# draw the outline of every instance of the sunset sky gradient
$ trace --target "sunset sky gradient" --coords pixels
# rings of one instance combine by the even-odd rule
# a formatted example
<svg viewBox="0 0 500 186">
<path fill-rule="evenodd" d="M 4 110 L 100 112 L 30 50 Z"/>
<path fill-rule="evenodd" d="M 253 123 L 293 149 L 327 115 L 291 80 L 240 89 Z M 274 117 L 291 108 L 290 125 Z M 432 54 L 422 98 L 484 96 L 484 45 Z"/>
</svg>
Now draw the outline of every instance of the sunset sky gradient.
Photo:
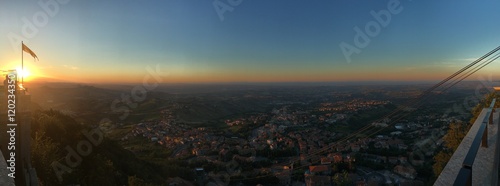
<svg viewBox="0 0 500 186">
<path fill-rule="evenodd" d="M 163 0 L 141 1 L 126 0 L 102 1 L 97 0 L 81 1 L 72 0 L 65 4 L 59 4 L 59 9 L 54 16 L 48 16 L 48 22 L 39 27 L 37 33 L 28 38 L 22 31 L 26 21 L 33 22 L 34 15 L 45 12 L 38 2 L 55 2 L 55 0 L 5 0 L 0 4 L 0 59 L 3 70 L 21 67 L 21 43 L 11 44 L 12 34 L 24 37 L 24 43 L 36 53 L 40 60 L 35 62 L 29 54 L 24 54 L 25 67 L 30 74 L 28 80 L 81 82 L 90 83 L 129 83 L 140 82 L 147 73 L 145 67 L 160 64 L 164 82 L 285 82 L 326 81 L 388 81 L 439 80 L 448 76 L 500 44 L 500 10 L 500 1 L 489 0 L 479 1 L 461 1 L 404 0 L 398 1 L 403 9 L 400 14 L 392 15 L 390 23 L 380 31 L 360 53 L 352 55 L 352 61 L 348 64 L 339 46 L 341 42 L 352 43 L 355 35 L 354 27 L 364 28 L 365 24 L 374 20 L 370 12 L 387 9 L 388 1 L 331 1 L 279 0 L 275 1 L 257 0 L 244 0 L 231 11 L 225 12 L 223 22 L 219 17 L 212 1 L 176 0 Z M 491 75 L 499 79 L 500 60 L 481 70 L 481 75 Z M 226 0 L 219 0 L 223 3 L 230 5 Z"/>
</svg>

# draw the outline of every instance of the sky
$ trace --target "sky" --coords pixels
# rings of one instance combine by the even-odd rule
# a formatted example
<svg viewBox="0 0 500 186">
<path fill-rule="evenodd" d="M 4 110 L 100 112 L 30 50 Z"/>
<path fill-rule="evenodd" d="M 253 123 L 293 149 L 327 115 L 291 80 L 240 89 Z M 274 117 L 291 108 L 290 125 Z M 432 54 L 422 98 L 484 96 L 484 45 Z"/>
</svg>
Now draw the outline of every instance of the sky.
<svg viewBox="0 0 500 186">
<path fill-rule="evenodd" d="M 251 82 L 309 82 L 344 81 L 415 81 L 443 79 L 500 45 L 500 18 L 500 1 L 492 0 L 473 1 L 391 0 L 370 1 L 350 0 L 329 1 L 283 0 L 212 0 L 206 1 L 184 0 L 152 0 L 146 1 L 124 0 L 89 0 L 85 1 L 67 0 L 2 0 L 0 4 L 0 58 L 2 70 L 21 68 L 21 40 L 39 57 L 37 62 L 27 53 L 23 53 L 26 81 L 61 81 L 91 83 L 138 83 L 148 76 L 148 68 L 159 68 L 162 83 Z M 492 76 L 499 79 L 500 59 L 479 72 L 479 76 Z M 346 44 L 359 51 L 351 53 L 347 60 L 340 43 Z M 389 12 L 390 18 L 379 16 L 380 22 L 371 12 L 381 15 Z M 364 35 L 370 42 L 360 39 L 359 35 Z M 355 32 L 357 27 L 363 33 Z"/>
</svg>

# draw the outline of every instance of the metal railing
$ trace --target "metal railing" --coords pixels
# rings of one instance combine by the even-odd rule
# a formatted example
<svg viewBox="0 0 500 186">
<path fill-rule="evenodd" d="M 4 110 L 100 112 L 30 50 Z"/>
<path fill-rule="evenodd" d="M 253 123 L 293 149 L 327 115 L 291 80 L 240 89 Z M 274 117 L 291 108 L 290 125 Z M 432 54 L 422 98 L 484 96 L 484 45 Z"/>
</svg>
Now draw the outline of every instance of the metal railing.
<svg viewBox="0 0 500 186">
<path fill-rule="evenodd" d="M 481 145 L 483 147 L 488 148 L 488 142 L 487 144 L 488 134 L 488 124 L 493 124 L 493 111 L 496 100 L 494 98 L 490 105 L 489 110 L 482 120 L 481 124 L 478 131 L 475 136 L 467 154 L 462 164 L 462 167 L 459 172 L 454 182 L 454 185 L 457 186 L 467 185 L 468 186 L 472 185 L 472 167 L 476 158 L 476 155 Z M 480 119 L 479 117 L 476 121 Z"/>
</svg>

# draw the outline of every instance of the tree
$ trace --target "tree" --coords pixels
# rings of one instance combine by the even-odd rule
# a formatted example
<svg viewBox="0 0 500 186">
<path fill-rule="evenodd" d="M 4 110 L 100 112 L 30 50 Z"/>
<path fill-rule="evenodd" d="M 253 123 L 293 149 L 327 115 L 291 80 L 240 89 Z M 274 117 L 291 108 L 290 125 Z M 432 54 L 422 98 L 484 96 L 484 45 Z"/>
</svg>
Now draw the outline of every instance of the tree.
<svg viewBox="0 0 500 186">
<path fill-rule="evenodd" d="M 449 124 L 449 128 L 447 133 L 444 137 L 445 146 L 453 152 L 456 150 L 467 133 L 470 127 L 470 125 L 465 124 L 461 122 L 453 122 Z"/>
<path fill-rule="evenodd" d="M 58 158 L 61 157 L 60 149 L 60 145 L 54 142 L 49 138 L 47 138 L 44 132 L 36 132 L 35 137 L 32 143 L 32 163 L 33 167 L 36 167 L 37 175 L 40 178 L 44 178 L 40 180 L 41 185 L 59 185 L 58 179 L 51 165 L 52 162 L 58 161 Z"/>
<path fill-rule="evenodd" d="M 159 162 L 154 162 L 150 160 L 139 159 L 136 155 L 120 146 L 117 142 L 109 140 L 104 137 L 101 143 L 96 146 L 92 146 L 91 153 L 81 156 L 82 160 L 76 167 L 71 167 L 71 172 L 65 172 L 62 176 L 63 180 L 60 183 L 51 163 L 58 162 L 66 166 L 64 159 L 69 152 L 63 147 L 67 147 L 78 149 L 78 145 L 80 141 L 88 140 L 82 133 L 83 130 L 92 130 L 89 126 L 81 125 L 74 119 L 57 111 L 51 110 L 46 111 L 37 111 L 32 114 L 32 131 L 31 135 L 32 139 L 32 164 L 36 171 L 41 185 L 71 185 L 77 183 L 83 185 L 128 185 L 128 176 L 135 176 L 150 185 L 157 185 L 166 181 L 167 177 L 180 177 L 187 180 L 194 180 L 194 174 L 192 170 L 185 165 L 165 161 Z M 133 181 L 138 181 L 136 185 L 140 185 L 140 180 L 129 178 Z"/>
<path fill-rule="evenodd" d="M 470 128 L 470 125 L 465 124 L 462 122 L 453 122 L 449 124 L 449 128 L 446 135 L 445 135 L 443 141 L 444 139 L 445 148 L 440 151 L 434 158 L 435 163 L 434 163 L 433 167 L 433 171 L 435 175 L 439 175 L 453 154 L 454 151 L 456 150 L 467 133 L 469 128 Z"/>
<path fill-rule="evenodd" d="M 435 155 L 434 160 L 435 162 L 433 166 L 433 171 L 436 176 L 440 174 L 444 168 L 451 157 L 452 155 L 452 151 L 451 153 L 446 151 L 440 151 L 439 153 Z"/>
<path fill-rule="evenodd" d="M 141 179 L 136 176 L 129 176 L 128 179 L 128 185 L 131 186 L 149 186 L 152 185 L 145 182 L 145 181 Z"/>
<path fill-rule="evenodd" d="M 338 173 L 333 176 L 333 180 L 335 184 L 336 185 L 340 186 L 344 186 L 351 185 L 351 180 L 349 179 L 349 175 L 347 171 L 343 171 L 342 173 Z"/>
</svg>

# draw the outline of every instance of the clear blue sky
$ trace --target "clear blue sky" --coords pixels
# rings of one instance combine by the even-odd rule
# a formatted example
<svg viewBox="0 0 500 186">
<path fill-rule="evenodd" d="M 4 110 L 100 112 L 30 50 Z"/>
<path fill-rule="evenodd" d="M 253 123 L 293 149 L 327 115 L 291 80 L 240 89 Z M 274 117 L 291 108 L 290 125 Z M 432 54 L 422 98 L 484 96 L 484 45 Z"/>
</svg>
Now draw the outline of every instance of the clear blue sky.
<svg viewBox="0 0 500 186">
<path fill-rule="evenodd" d="M 37 0 L 4 0 L 0 7 L 0 61 L 5 62 L 4 69 L 18 65 L 20 60 L 20 43 L 11 44 L 12 34 L 24 37 L 24 41 L 38 56 L 41 61 L 35 62 L 25 53 L 25 63 L 33 78 L 48 78 L 87 82 L 140 82 L 147 73 L 144 67 L 159 64 L 166 82 L 249 82 L 272 81 L 332 81 L 385 80 L 435 80 L 444 78 L 500 44 L 500 10 L 500 1 L 489 0 L 479 1 L 458 1 L 400 0 L 401 13 L 391 15 L 391 20 L 359 53 L 351 56 L 352 61 L 348 63 L 339 46 L 342 41 L 352 45 L 356 34 L 353 28 L 357 26 L 364 30 L 365 25 L 374 19 L 369 11 L 387 10 L 389 1 L 354 1 L 350 0 L 336 1 L 274 0 L 243 0 L 238 6 L 232 6 L 225 0 L 219 0 L 222 4 L 230 6 L 234 10 L 225 12 L 221 21 L 212 1 L 176 0 L 161 0 L 141 1 L 125 0 L 103 1 L 97 0 L 79 1 L 73 0 L 65 4 L 59 4 L 59 11 L 53 16 L 48 15 L 48 23 L 35 26 L 38 30 L 31 38 L 23 34 L 24 19 L 34 23 L 33 16 L 47 14 Z M 499 61 L 481 71 L 485 75 L 497 73 Z"/>
</svg>

